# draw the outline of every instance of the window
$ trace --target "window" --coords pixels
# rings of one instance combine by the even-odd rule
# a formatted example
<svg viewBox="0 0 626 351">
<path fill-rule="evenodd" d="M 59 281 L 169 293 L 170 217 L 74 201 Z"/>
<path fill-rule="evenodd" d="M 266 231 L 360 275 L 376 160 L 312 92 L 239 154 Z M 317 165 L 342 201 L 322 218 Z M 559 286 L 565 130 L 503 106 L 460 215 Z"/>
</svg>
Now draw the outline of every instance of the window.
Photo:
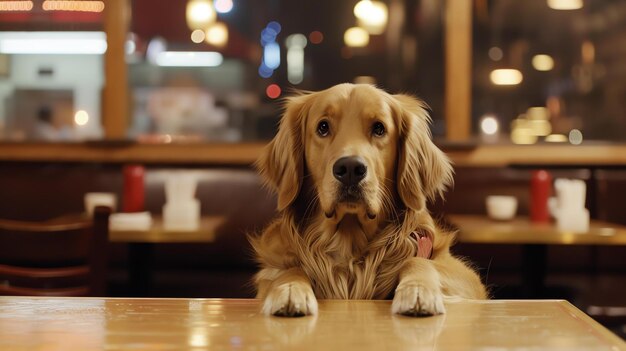
<svg viewBox="0 0 626 351">
<path fill-rule="evenodd" d="M 498 0 L 494 1 L 478 1 L 474 14 L 473 124 L 475 132 L 490 140 L 511 140 L 515 143 L 526 144 L 541 142 L 566 142 L 577 144 L 585 140 L 626 141 L 626 88 L 624 50 L 626 43 L 626 4 L 622 1 L 600 0 L 595 1 L 567 0 L 556 1 L 544 0 L 522 1 Z"/>
<path fill-rule="evenodd" d="M 197 0 L 171 1 L 134 0 L 126 60 L 128 64 L 130 95 L 130 136 L 143 141 L 225 141 L 230 142 L 268 140 L 275 133 L 281 107 L 280 100 L 294 89 L 321 90 L 342 82 L 358 82 L 373 83 L 392 92 L 408 92 L 422 97 L 432 108 L 435 135 L 443 135 L 443 83 L 442 4 L 430 1 L 382 2 L 389 16 L 382 27 L 362 29 L 356 36 L 357 43 L 349 45 L 345 38 L 347 29 L 358 25 L 354 9 L 358 1 L 301 1 L 281 0 L 277 1 Z M 364 31 L 366 42 L 358 42 L 358 35 Z"/>
<path fill-rule="evenodd" d="M 103 31 L 103 12 L 105 5 L 103 1 L 73 1 L 36 0 L 32 1 L 0 1 L 0 139 L 7 141 L 73 141 L 102 137 L 101 118 L 101 95 L 104 84 L 103 55 L 107 48 L 106 35 Z"/>
</svg>

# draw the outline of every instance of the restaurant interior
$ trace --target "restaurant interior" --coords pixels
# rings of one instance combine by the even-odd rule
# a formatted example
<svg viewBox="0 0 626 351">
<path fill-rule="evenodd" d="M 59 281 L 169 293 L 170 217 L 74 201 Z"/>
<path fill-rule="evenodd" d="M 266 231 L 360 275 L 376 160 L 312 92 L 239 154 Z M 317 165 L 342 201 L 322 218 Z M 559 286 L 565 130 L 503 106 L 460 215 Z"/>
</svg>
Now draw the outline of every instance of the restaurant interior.
<svg viewBox="0 0 626 351">
<path fill-rule="evenodd" d="M 494 300 L 564 299 L 621 338 L 626 338 L 626 79 L 626 2 L 619 0 L 317 0 L 177 0 L 0 0 L 0 296 L 85 296 L 127 298 L 255 298 L 252 276 L 258 271 L 247 236 L 261 231 L 276 215 L 276 195 L 264 185 L 253 164 L 277 131 L 285 98 L 302 91 L 319 91 L 340 83 L 372 84 L 388 92 L 414 95 L 428 103 L 433 141 L 454 163 L 454 186 L 427 206 L 442 227 L 458 232 L 452 252 L 471 261 Z"/>
</svg>

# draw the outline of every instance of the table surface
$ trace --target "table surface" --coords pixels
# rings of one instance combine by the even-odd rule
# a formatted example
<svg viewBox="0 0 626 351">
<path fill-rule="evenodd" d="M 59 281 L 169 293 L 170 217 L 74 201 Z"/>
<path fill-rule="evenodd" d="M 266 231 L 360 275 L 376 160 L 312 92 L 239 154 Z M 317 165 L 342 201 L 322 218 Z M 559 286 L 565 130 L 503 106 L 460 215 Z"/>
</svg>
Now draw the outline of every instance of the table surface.
<svg viewBox="0 0 626 351">
<path fill-rule="evenodd" d="M 626 227 L 615 224 L 600 221 L 592 220 L 590 224 L 590 230 L 586 233 L 576 233 L 568 231 L 559 231 L 554 223 L 546 224 L 538 224 L 530 222 L 528 218 L 518 217 L 510 221 L 495 221 L 485 216 L 469 215 L 448 215 L 446 220 L 459 229 L 458 238 L 460 242 L 469 243 L 504 244 L 545 244 L 568 245 L 626 245 Z"/>
<path fill-rule="evenodd" d="M 200 226 L 198 230 L 188 231 L 177 231 L 165 230 L 161 216 L 153 216 L 153 225 L 148 231 L 130 230 L 109 230 L 109 241 L 114 242 L 147 243 L 210 243 L 215 241 L 217 228 L 225 222 L 225 217 L 202 217 L 200 221 Z"/>
<path fill-rule="evenodd" d="M 224 350 L 228 349 L 249 350 L 272 350 L 276 349 L 303 350 L 421 350 L 442 349 L 456 350 L 489 349 L 496 350 L 513 348 L 539 350 L 626 350 L 626 343 L 567 302 L 558 300 L 534 300 L 451 301 L 446 303 L 447 313 L 441 316 L 418 318 L 390 315 L 390 301 L 346 301 L 334 300 L 320 301 L 318 316 L 297 318 L 266 317 L 259 314 L 259 300 L 187 299 L 44 298 L 24 297 L 0 297 L 0 350 L 151 350 Z"/>
</svg>

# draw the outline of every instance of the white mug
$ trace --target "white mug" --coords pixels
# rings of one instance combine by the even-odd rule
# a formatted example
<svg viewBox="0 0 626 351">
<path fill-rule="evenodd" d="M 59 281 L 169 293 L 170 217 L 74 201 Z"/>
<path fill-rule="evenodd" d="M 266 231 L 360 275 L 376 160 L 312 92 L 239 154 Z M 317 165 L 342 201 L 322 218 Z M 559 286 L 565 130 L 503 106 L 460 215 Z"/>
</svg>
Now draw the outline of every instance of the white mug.
<svg viewBox="0 0 626 351">
<path fill-rule="evenodd" d="M 486 205 L 487 213 L 489 217 L 495 220 L 510 220 L 514 218 L 517 210 L 517 206 L 518 202 L 516 197 L 512 196 L 504 196 L 494 195 L 492 196 L 487 196 L 486 201 Z"/>
</svg>

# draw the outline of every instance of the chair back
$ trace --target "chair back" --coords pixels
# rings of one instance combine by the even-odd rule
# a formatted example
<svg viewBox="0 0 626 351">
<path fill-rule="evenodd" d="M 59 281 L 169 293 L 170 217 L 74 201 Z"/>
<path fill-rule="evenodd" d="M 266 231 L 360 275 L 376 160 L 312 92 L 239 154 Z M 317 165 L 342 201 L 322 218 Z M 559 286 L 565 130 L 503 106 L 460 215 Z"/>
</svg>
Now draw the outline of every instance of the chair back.
<svg viewBox="0 0 626 351">
<path fill-rule="evenodd" d="M 0 220 L 0 295 L 78 296 L 105 296 L 108 219 L 109 208 L 100 207 L 95 210 L 93 219 L 80 216 L 66 217 L 44 222 L 30 222 L 7 220 Z"/>
</svg>

